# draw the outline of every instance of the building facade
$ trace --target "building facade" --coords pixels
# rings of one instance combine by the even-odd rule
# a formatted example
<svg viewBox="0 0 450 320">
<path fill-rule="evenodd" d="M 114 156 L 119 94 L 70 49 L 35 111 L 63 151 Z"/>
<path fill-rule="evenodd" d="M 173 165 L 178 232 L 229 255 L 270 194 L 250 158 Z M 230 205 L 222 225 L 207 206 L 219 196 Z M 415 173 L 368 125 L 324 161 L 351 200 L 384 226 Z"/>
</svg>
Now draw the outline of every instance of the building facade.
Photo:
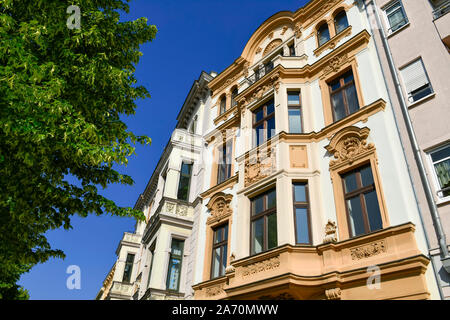
<svg viewBox="0 0 450 320">
<path fill-rule="evenodd" d="M 97 298 L 102 299 L 388 299 L 440 299 L 440 293 L 434 270 L 430 263 L 428 243 L 395 116 L 393 102 L 384 74 L 370 20 L 363 2 L 350 0 L 313 0 L 295 12 L 282 11 L 267 19 L 252 35 L 239 58 L 218 75 L 203 73 L 190 92 L 179 116 L 179 123 L 146 189 L 134 207 L 146 213 L 147 222 L 137 223 L 134 243 L 124 238 L 118 248 L 118 259 Z M 198 120 L 194 134 L 189 134 L 189 125 L 194 119 Z M 116 295 L 117 290 L 125 286 L 128 294 Z M 132 271 L 127 271 L 131 261 L 130 255 L 134 254 Z M 186 163 L 192 164 L 190 170 L 184 169 Z M 190 103 L 198 94 L 198 103 Z"/>
<path fill-rule="evenodd" d="M 407 0 L 377 0 L 364 2 L 385 76 L 385 80 L 389 90 L 403 145 L 417 197 L 417 201 L 420 209 L 428 238 L 429 251 L 441 289 L 441 296 L 446 299 L 450 299 L 450 257 L 448 253 L 450 230 L 450 122 L 450 110 L 449 106 L 450 94 L 449 77 L 450 79 L 450 1 L 446 0 L 415 1 Z M 408 121 L 411 128 L 408 133 Z"/>
</svg>

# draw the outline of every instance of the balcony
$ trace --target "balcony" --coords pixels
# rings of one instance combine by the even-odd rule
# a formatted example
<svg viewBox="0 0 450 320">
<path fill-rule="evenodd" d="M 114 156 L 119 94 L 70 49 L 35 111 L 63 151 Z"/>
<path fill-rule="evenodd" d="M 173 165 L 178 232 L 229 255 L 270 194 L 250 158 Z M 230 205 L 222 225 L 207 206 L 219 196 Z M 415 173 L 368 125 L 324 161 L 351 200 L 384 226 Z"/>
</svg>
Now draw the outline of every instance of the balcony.
<svg viewBox="0 0 450 320">
<path fill-rule="evenodd" d="M 443 42 L 450 48 L 450 14 L 448 14 L 450 11 L 450 1 L 445 1 L 445 2 L 438 7 L 437 7 L 433 13 L 434 17 L 434 22 L 440 36 Z"/>
<path fill-rule="evenodd" d="M 426 286 L 425 275 L 429 261 L 418 249 L 414 234 L 415 228 L 413 224 L 407 223 L 362 236 L 338 242 L 334 240 L 317 246 L 295 246 L 287 244 L 256 255 L 233 261 L 227 269 L 225 277 L 207 281 L 193 286 L 196 299 L 258 299 L 262 300 L 293 299 L 303 300 L 310 299 L 340 299 L 344 300 L 373 299 L 428 299 L 430 295 Z M 368 287 L 369 279 L 373 274 L 374 267 L 379 272 L 380 278 L 380 290 L 372 290 Z"/>
<path fill-rule="evenodd" d="M 109 295 L 111 299 L 116 299 L 129 300 L 131 297 L 133 293 L 133 284 L 129 283 L 114 281 L 110 290 Z"/>
</svg>

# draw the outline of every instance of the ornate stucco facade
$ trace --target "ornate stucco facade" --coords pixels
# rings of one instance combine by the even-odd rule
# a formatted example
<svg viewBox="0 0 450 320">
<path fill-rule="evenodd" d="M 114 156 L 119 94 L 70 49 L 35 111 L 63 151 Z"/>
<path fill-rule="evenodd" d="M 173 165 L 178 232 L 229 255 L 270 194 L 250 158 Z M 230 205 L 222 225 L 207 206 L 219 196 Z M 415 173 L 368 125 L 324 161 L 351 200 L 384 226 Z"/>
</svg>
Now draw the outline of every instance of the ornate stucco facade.
<svg viewBox="0 0 450 320">
<path fill-rule="evenodd" d="M 135 206 L 148 216 L 147 223 L 137 223 L 135 234 L 140 240 L 130 281 L 130 299 L 439 299 L 438 287 L 430 262 L 425 234 L 397 128 L 391 102 L 367 16 L 361 3 L 350 0 L 314 0 L 294 12 L 280 12 L 267 19 L 252 35 L 239 58 L 218 75 L 204 73 L 191 90 L 179 117 L 179 123 L 146 189 Z M 118 250 L 118 259 L 97 298 L 114 298 L 114 279 L 120 283 L 126 252 L 135 247 L 123 243 Z M 193 162 L 188 201 L 178 201 L 183 159 Z M 181 265 L 176 273 L 179 286 L 170 291 L 173 266 L 181 251 L 173 249 L 173 238 L 184 242 Z M 200 120 L 194 135 L 188 133 L 193 118 Z M 371 286 L 373 276 L 380 280 L 379 286 Z"/>
</svg>

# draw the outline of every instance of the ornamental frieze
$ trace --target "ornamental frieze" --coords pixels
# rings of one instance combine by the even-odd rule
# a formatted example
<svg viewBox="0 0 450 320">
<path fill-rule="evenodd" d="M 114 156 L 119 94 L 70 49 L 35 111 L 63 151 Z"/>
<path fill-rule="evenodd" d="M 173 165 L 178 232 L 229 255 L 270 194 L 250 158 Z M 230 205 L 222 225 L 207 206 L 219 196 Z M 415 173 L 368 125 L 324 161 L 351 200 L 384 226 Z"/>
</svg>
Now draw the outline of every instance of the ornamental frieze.
<svg viewBox="0 0 450 320">
<path fill-rule="evenodd" d="M 220 294 L 224 293 L 224 284 L 221 284 L 219 285 L 207 288 L 206 289 L 206 295 L 209 297 L 213 297 Z"/>
<path fill-rule="evenodd" d="M 279 256 L 277 256 L 263 261 L 248 265 L 248 266 L 242 268 L 242 276 L 244 277 L 256 274 L 260 272 L 262 272 L 275 269 L 279 267 L 280 263 Z"/>
<path fill-rule="evenodd" d="M 246 187 L 259 181 L 273 174 L 276 170 L 276 151 L 275 147 L 269 147 L 262 150 L 258 150 L 256 154 L 246 157 L 245 162 L 245 170 L 244 183 Z"/>
<path fill-rule="evenodd" d="M 387 252 L 386 244 L 385 244 L 384 240 L 379 240 L 381 241 L 374 242 L 370 244 L 356 248 L 350 250 L 351 254 L 352 260 L 360 260 L 366 258 L 368 258 Z"/>
<path fill-rule="evenodd" d="M 213 196 L 209 202 L 208 201 L 207 207 L 210 211 L 210 216 L 207 220 L 207 224 L 212 224 L 220 221 L 230 216 L 231 216 L 232 212 L 231 203 L 233 196 L 229 194 L 225 194 L 221 192 Z"/>
</svg>

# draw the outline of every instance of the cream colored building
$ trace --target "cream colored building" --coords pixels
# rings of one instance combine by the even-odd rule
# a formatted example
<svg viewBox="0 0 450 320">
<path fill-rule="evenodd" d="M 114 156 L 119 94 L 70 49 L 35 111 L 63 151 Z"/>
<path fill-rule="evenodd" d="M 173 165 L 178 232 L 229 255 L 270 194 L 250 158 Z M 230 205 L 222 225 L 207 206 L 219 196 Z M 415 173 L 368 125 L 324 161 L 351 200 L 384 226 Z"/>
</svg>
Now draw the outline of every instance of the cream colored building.
<svg viewBox="0 0 450 320">
<path fill-rule="evenodd" d="M 240 57 L 218 75 L 202 73 L 199 89 L 194 85 L 178 118 L 179 123 L 146 189 L 135 206 L 147 215 L 149 221 L 137 225 L 135 236 L 140 238 L 139 248 L 127 243 L 120 246 L 116 267 L 107 278 L 98 298 L 114 298 L 114 285 L 127 274 L 119 265 L 126 265 L 127 252 L 137 252 L 127 294 L 120 296 L 138 299 L 440 299 L 439 288 L 430 261 L 427 241 L 396 122 L 393 107 L 369 20 L 362 2 L 350 0 L 313 0 L 295 12 L 283 11 L 270 17 L 251 36 Z M 177 201 L 183 160 L 193 164 L 188 202 Z M 184 113 L 197 91 L 208 93 L 200 100 L 198 110 Z M 197 135 L 188 135 L 189 122 L 198 116 Z M 171 276 L 174 264 L 181 265 L 176 277 L 178 286 L 174 288 Z M 184 241 L 182 249 L 174 239 Z"/>
</svg>

